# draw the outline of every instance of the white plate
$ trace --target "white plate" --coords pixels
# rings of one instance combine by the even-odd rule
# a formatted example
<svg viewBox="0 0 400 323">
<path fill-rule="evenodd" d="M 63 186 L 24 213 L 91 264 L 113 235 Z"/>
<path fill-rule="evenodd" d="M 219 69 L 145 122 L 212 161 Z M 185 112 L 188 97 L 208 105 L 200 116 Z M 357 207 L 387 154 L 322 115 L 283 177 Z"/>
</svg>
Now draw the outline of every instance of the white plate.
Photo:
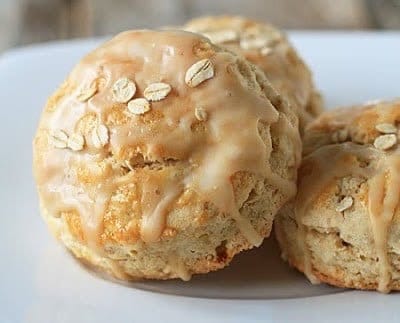
<svg viewBox="0 0 400 323">
<path fill-rule="evenodd" d="M 322 285 L 313 286 L 302 276 L 280 261 L 278 251 L 273 241 L 267 241 L 263 247 L 238 256 L 229 268 L 219 272 L 197 277 L 187 283 L 178 281 L 160 282 L 143 282 L 127 286 L 104 280 L 85 270 L 51 238 L 39 215 L 35 189 L 31 173 L 31 142 L 41 110 L 47 97 L 63 79 L 74 64 L 83 54 L 98 44 L 100 40 L 88 40 L 44 45 L 15 50 L 0 56 L 0 139 L 0 203 L 2 210 L 0 221 L 0 322 L 5 323 L 108 322 L 248 322 L 252 321 L 275 322 L 334 322 L 338 321 L 355 322 L 398 322 L 399 294 L 383 295 L 372 292 L 345 291 Z M 291 38 L 314 70 L 317 83 L 325 96 L 328 106 L 351 104 L 373 99 L 400 96 L 400 33 L 359 33 L 291 32 Z"/>
</svg>

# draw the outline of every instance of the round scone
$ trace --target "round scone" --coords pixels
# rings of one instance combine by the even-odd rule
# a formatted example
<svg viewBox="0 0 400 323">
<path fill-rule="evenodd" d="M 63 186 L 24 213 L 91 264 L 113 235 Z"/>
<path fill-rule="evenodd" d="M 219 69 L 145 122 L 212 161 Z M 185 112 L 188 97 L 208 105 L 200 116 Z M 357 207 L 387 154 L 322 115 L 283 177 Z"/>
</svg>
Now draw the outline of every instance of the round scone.
<svg viewBox="0 0 400 323">
<path fill-rule="evenodd" d="M 200 35 L 182 31 L 130 31 L 121 34 L 89 54 L 77 65 L 64 83 L 49 100 L 44 110 L 34 142 L 34 171 L 39 193 L 42 213 L 51 230 L 76 257 L 121 279 L 151 278 L 155 279 L 190 278 L 191 274 L 204 273 L 222 268 L 240 251 L 260 245 L 264 237 L 269 236 L 274 216 L 280 207 L 295 194 L 295 183 L 301 148 L 297 117 L 260 71 L 241 57 L 219 48 Z"/>
<path fill-rule="evenodd" d="M 306 156 L 303 160 L 299 173 L 298 192 L 294 204 L 286 206 L 277 217 L 274 228 L 282 250 L 282 255 L 290 264 L 306 274 L 314 282 L 322 281 L 336 286 L 361 289 L 376 289 L 382 292 L 400 289 L 400 148 L 398 144 L 400 117 L 400 100 L 389 102 L 377 102 L 358 107 L 344 108 L 325 113 L 314 121 L 307 130 L 304 143 Z"/>
<path fill-rule="evenodd" d="M 245 56 L 249 61 L 258 66 L 265 72 L 267 77 L 278 92 L 286 95 L 290 102 L 296 110 L 298 114 L 300 123 L 300 129 L 303 134 L 304 127 L 322 111 L 322 102 L 321 97 L 314 87 L 311 71 L 299 56 L 284 34 L 276 28 L 268 24 L 261 23 L 239 16 L 211 16 L 207 17 L 198 18 L 188 22 L 184 27 L 185 30 L 200 33 L 207 37 L 214 43 L 221 45 L 230 50 L 238 54 Z"/>
</svg>

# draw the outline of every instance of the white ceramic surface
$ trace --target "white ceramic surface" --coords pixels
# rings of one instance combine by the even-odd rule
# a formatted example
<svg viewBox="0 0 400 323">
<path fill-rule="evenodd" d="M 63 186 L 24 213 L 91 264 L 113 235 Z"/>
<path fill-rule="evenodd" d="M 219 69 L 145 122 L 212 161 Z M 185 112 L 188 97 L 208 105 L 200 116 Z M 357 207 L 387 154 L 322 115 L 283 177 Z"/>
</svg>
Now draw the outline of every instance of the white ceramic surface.
<svg viewBox="0 0 400 323">
<path fill-rule="evenodd" d="M 0 159 L 0 323 L 46 323 L 71 322 L 75 323 L 144 322 L 279 322 L 398 322 L 400 294 L 382 295 L 371 292 L 346 291 L 325 286 L 311 286 L 302 275 L 286 266 L 279 258 L 279 253 L 273 241 L 267 241 L 263 247 L 238 256 L 228 269 L 209 275 L 194 277 L 192 281 L 146 282 L 124 285 L 104 280 L 84 269 L 51 238 L 39 215 L 36 194 L 31 173 L 31 142 L 45 98 L 54 90 L 81 56 L 99 43 L 97 39 L 44 45 L 14 50 L 0 56 L 0 136 L 1 140 Z M 328 107 L 351 104 L 373 99 L 400 96 L 400 33 L 361 33 L 293 32 L 289 35 L 314 71 L 316 80 L 325 97 Z"/>
</svg>

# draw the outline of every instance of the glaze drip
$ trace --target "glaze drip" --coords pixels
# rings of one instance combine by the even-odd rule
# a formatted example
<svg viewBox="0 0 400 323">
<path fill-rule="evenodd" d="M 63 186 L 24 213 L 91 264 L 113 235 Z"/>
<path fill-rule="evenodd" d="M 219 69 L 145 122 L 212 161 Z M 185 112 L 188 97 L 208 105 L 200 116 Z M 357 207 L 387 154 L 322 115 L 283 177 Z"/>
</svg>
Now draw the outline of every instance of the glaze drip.
<svg viewBox="0 0 400 323">
<path fill-rule="evenodd" d="M 389 259 L 388 248 L 389 231 L 400 201 L 400 151 L 397 145 L 391 149 L 379 149 L 373 145 L 374 139 L 381 135 L 377 126 L 383 124 L 395 125 L 400 105 L 395 102 L 381 102 L 351 109 L 338 109 L 321 116 L 311 127 L 306 137 L 306 150 L 308 154 L 303 160 L 303 165 L 300 170 L 299 191 L 295 201 L 295 214 L 298 227 L 298 239 L 303 255 L 304 274 L 313 282 L 318 282 L 313 273 L 310 249 L 307 245 L 307 230 L 303 220 L 321 193 L 329 184 L 347 176 L 357 176 L 366 179 L 368 190 L 366 207 L 369 218 L 378 264 L 378 290 L 385 293 L 390 292 L 393 269 Z M 347 133 L 347 142 L 332 145 L 332 135 L 338 129 Z M 330 126 L 328 134 L 323 130 L 326 126 Z"/>
<path fill-rule="evenodd" d="M 241 215 L 233 192 L 232 177 L 239 172 L 248 172 L 277 186 L 287 200 L 295 194 L 294 179 L 285 179 L 274 173 L 269 164 L 272 152 L 271 135 L 268 129 L 265 139 L 261 137 L 258 127 L 261 122 L 268 128 L 280 119 L 281 115 L 265 95 L 274 90 L 266 80 L 262 86 L 257 82 L 253 68 L 236 55 L 219 49 L 200 36 L 185 32 L 159 31 L 134 31 L 121 34 L 85 57 L 73 71 L 67 80 L 67 85 L 73 89 L 72 94 L 63 92 L 58 93 L 55 100 L 50 100 L 39 127 L 39 133 L 47 133 L 60 128 L 68 135 L 79 133 L 85 138 L 85 146 L 79 151 L 52 148 L 48 142 L 35 143 L 46 147 L 40 156 L 36 156 L 36 167 L 35 172 L 42 201 L 50 214 L 56 215 L 63 211 L 72 209 L 79 214 L 86 242 L 92 246 L 100 246 L 103 222 L 111 198 L 122 184 L 128 184 L 138 178 L 137 189 L 141 204 L 140 238 L 145 243 L 159 242 L 167 225 L 169 213 L 187 189 L 194 191 L 205 201 L 210 201 L 222 212 L 231 215 L 244 237 L 253 245 L 259 246 L 263 239 L 247 218 Z M 139 115 L 131 113 L 123 101 L 142 98 L 149 85 L 161 82 L 170 86 L 170 91 L 161 99 L 152 101 L 148 110 Z M 208 59 L 214 72 L 200 83 L 190 87 L 185 82 L 185 73 L 194 64 L 203 59 Z M 135 83 L 135 90 L 125 95 L 127 99 L 115 101 L 115 82 L 125 78 Z M 300 138 L 296 128 L 292 127 L 288 136 L 291 145 L 297 144 Z M 77 99 L 82 87 L 93 85 L 97 86 L 82 100 Z M 195 110 L 200 107 L 207 117 L 202 120 L 197 120 Z M 91 135 L 98 127 L 103 127 L 96 142 Z M 163 172 L 158 168 L 170 162 L 174 164 Z"/>
</svg>

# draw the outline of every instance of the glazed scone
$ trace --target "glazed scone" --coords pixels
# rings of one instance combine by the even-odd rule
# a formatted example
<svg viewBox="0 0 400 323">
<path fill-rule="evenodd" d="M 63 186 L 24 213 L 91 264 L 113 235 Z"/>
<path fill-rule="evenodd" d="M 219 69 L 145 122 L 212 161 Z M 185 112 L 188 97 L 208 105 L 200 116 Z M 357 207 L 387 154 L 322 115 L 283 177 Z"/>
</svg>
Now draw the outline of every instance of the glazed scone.
<svg viewBox="0 0 400 323">
<path fill-rule="evenodd" d="M 376 289 L 382 292 L 400 289 L 400 147 L 398 142 L 400 119 L 400 100 L 388 102 L 376 102 L 357 107 L 338 109 L 325 113 L 313 122 L 307 130 L 304 143 L 306 156 L 299 171 L 298 193 L 293 205 L 287 205 L 277 218 L 275 224 L 275 231 L 281 247 L 283 258 L 315 282 L 322 281 L 336 286 L 361 289 Z"/>
<path fill-rule="evenodd" d="M 322 100 L 313 83 L 311 71 L 299 56 L 284 34 L 276 28 L 268 24 L 261 23 L 239 16 L 211 16 L 207 17 L 198 18 L 188 22 L 184 27 L 185 30 L 201 33 L 217 44 L 222 45 L 226 48 L 236 53 L 244 56 L 251 62 L 261 68 L 277 91 L 287 96 L 290 102 L 298 112 L 301 132 L 303 133 L 305 126 L 318 115 L 322 112 Z"/>
<path fill-rule="evenodd" d="M 276 93 L 262 72 L 242 58 L 216 46 L 200 35 L 182 31 L 130 31 L 121 34 L 86 56 L 74 69 L 64 83 L 49 100 L 44 110 L 34 142 L 34 169 L 43 217 L 56 237 L 78 258 L 120 279 L 189 279 L 192 274 L 205 273 L 222 268 L 239 252 L 259 245 L 270 232 L 273 219 L 279 208 L 295 194 L 295 183 L 301 148 L 297 117 L 281 96 Z"/>
</svg>

